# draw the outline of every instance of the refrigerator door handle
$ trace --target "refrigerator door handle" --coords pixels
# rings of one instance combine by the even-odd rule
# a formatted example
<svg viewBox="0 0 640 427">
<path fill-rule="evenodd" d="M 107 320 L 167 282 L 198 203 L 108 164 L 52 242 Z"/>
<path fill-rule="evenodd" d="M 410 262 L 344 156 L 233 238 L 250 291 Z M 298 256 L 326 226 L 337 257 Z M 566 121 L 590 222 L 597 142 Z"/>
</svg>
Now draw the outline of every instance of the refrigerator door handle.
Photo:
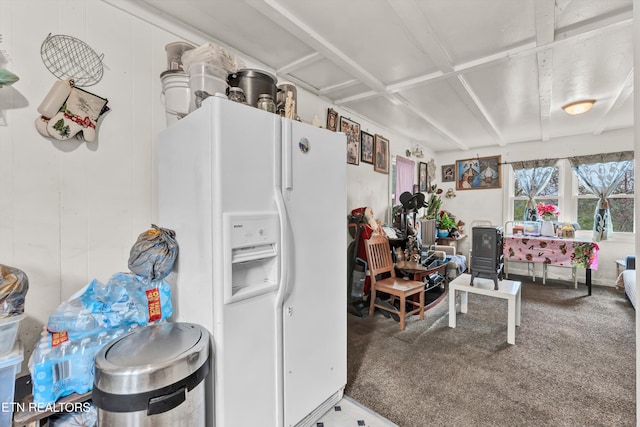
<svg viewBox="0 0 640 427">
<path fill-rule="evenodd" d="M 276 378 L 277 426 L 284 426 L 284 338 L 283 333 L 284 329 L 284 301 L 288 293 L 289 281 L 290 273 L 289 266 L 293 265 L 292 261 L 287 258 L 293 256 L 292 243 L 292 229 L 289 220 L 281 189 L 277 189 L 275 201 L 280 220 L 280 230 L 281 234 L 280 239 L 281 244 L 280 253 L 280 285 L 277 292 L 275 301 L 276 319 Z"/>
<path fill-rule="evenodd" d="M 292 160 L 293 156 L 292 127 L 292 121 L 287 119 L 282 119 L 283 156 L 283 184 L 284 190 L 291 190 L 293 187 L 293 173 Z"/>
<path fill-rule="evenodd" d="M 280 240 L 281 244 L 280 251 L 280 284 L 276 298 L 276 305 L 282 308 L 289 291 L 290 273 L 290 266 L 294 264 L 291 259 L 294 256 L 292 248 L 293 244 L 292 237 L 292 230 L 286 209 L 283 196 L 280 192 L 276 192 L 276 205 L 280 220 L 280 227 L 281 233 Z"/>
</svg>

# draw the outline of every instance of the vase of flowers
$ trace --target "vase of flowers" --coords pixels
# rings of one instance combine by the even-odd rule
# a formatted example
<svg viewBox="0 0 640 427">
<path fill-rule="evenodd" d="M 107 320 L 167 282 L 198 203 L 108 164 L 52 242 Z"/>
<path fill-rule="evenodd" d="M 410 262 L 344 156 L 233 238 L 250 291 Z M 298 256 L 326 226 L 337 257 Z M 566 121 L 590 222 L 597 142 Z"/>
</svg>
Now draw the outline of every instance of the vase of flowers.
<svg viewBox="0 0 640 427">
<path fill-rule="evenodd" d="M 556 235 L 554 225 L 552 221 L 554 217 L 558 217 L 559 213 L 557 206 L 540 202 L 537 204 L 536 209 L 541 219 L 542 217 L 542 223 L 540 233 L 543 236 L 547 236 L 552 237 Z"/>
</svg>

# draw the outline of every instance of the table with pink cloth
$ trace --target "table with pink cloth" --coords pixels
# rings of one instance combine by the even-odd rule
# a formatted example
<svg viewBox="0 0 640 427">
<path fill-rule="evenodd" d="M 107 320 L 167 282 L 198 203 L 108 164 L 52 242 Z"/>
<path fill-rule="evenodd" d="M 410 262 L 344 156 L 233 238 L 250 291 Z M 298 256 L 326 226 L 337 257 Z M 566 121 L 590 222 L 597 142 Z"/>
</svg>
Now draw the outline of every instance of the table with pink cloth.
<svg viewBox="0 0 640 427">
<path fill-rule="evenodd" d="M 591 295 L 591 270 L 597 270 L 598 264 L 598 254 L 599 248 L 596 242 L 584 239 L 577 239 L 536 236 L 522 236 L 510 235 L 504 237 L 503 251 L 505 262 L 511 260 L 560 266 L 582 268 L 586 268 L 586 285 L 588 289 L 588 295 Z"/>
</svg>

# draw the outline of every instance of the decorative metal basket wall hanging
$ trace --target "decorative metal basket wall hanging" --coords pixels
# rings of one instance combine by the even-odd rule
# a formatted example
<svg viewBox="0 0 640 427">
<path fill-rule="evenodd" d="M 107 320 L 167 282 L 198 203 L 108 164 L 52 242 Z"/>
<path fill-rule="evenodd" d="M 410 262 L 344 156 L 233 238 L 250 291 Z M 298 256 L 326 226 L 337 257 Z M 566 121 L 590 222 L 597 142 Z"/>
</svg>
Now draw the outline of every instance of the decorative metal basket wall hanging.
<svg viewBox="0 0 640 427">
<path fill-rule="evenodd" d="M 69 78 L 73 78 L 75 86 L 85 87 L 94 85 L 100 81 L 103 75 L 103 65 L 102 60 L 105 55 L 97 55 L 94 50 L 81 40 L 67 35 L 52 35 L 50 33 L 41 45 L 41 57 L 48 70 L 55 76 L 62 80 Z"/>
</svg>

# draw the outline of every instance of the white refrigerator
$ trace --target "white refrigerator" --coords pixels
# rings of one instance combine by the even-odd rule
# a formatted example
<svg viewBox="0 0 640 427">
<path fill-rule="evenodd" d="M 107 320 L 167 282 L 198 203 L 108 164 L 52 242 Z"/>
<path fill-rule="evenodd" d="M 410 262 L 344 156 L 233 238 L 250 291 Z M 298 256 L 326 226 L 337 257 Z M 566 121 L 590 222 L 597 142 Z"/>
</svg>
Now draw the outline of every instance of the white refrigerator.
<svg viewBox="0 0 640 427">
<path fill-rule="evenodd" d="M 179 248 L 179 256 L 173 273 L 175 320 L 200 324 L 210 331 L 212 339 L 211 379 L 207 387 L 207 426 L 223 427 L 314 425 L 316 420 L 341 399 L 346 381 L 346 217 L 346 135 L 317 128 L 214 95 L 206 99 L 201 107 L 162 132 L 158 142 L 159 225 L 175 230 Z"/>
</svg>

